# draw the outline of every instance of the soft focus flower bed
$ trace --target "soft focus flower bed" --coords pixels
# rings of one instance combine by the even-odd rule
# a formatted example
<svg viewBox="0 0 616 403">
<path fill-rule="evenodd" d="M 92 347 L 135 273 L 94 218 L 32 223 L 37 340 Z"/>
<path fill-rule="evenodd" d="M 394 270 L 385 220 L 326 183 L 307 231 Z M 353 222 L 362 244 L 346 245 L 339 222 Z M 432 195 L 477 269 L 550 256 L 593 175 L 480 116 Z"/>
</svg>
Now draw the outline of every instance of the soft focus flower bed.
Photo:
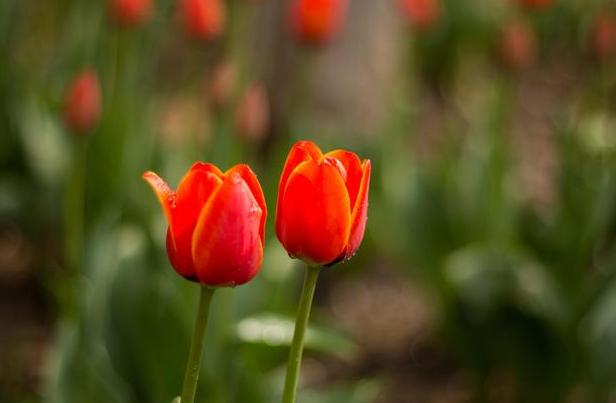
<svg viewBox="0 0 616 403">
<path fill-rule="evenodd" d="M 609 1 L 547 0 L 111 0 L 3 1 L 0 9 L 0 402 L 170 402 L 182 393 L 208 403 L 291 402 L 297 385 L 297 402 L 403 403 L 410 402 L 608 402 L 616 396 L 616 270 L 616 126 L 614 118 L 616 8 Z M 161 201 L 162 213 L 142 174 Z"/>
</svg>

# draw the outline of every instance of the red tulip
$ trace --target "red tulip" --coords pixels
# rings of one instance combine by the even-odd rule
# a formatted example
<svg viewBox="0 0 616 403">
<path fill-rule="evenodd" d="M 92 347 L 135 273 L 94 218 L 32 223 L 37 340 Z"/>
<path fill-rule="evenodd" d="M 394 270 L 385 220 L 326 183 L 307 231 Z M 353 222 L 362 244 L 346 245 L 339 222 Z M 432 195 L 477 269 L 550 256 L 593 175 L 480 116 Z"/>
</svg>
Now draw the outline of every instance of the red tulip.
<svg viewBox="0 0 616 403">
<path fill-rule="evenodd" d="M 290 10 L 290 24 L 292 32 L 299 41 L 312 45 L 319 45 L 327 42 L 338 32 L 346 15 L 347 7 L 347 0 L 294 0 Z"/>
<path fill-rule="evenodd" d="M 110 0 L 110 12 L 113 19 L 120 25 L 126 27 L 133 27 L 139 25 L 150 17 L 152 9 L 152 0 Z"/>
<path fill-rule="evenodd" d="M 351 258 L 359 247 L 363 238 L 367 219 L 368 197 L 371 168 L 370 160 L 361 161 L 356 154 L 343 150 L 337 150 L 324 154 L 313 142 L 302 141 L 295 144 L 289 153 L 281 176 L 276 211 L 276 233 L 280 241 L 290 255 L 303 260 L 312 265 L 331 265 Z"/>
<path fill-rule="evenodd" d="M 83 71 L 74 78 L 70 84 L 65 95 L 64 102 L 64 112 L 63 114 L 65 126 L 70 130 L 76 133 L 84 134 L 92 129 L 98 122 L 100 118 L 101 108 L 101 89 L 97 75 L 94 70 L 87 69 Z"/>
<path fill-rule="evenodd" d="M 595 18 L 592 28 L 591 44 L 596 57 L 600 60 L 603 60 L 613 55 L 616 50 L 616 20 L 613 15 L 605 14 L 601 14 Z"/>
<path fill-rule="evenodd" d="M 168 222 L 166 243 L 168 256 L 173 267 L 179 274 L 188 279 L 212 287 L 241 285 L 251 280 L 257 273 L 262 262 L 264 243 L 264 230 L 267 211 L 261 187 L 255 175 L 247 165 L 239 164 L 224 173 L 212 164 L 196 162 L 181 181 L 175 193 L 166 182 L 153 172 L 144 172 L 143 177 L 150 185 L 158 197 Z"/>
<path fill-rule="evenodd" d="M 226 14 L 225 3 L 221 0 L 180 0 L 180 18 L 188 35 L 196 39 L 203 40 L 211 40 L 221 35 L 224 29 L 226 21 Z"/>
<path fill-rule="evenodd" d="M 519 5 L 527 9 L 532 9 L 536 10 L 545 9 L 551 6 L 555 1 L 556 0 L 516 0 Z"/>
<path fill-rule="evenodd" d="M 253 141 L 262 139 L 266 135 L 269 124 L 269 105 L 266 90 L 262 85 L 254 84 L 247 89 L 240 100 L 235 113 L 235 130 L 237 135 L 244 139 Z"/>
<path fill-rule="evenodd" d="M 439 0 L 401 0 L 402 7 L 407 18 L 414 27 L 424 30 L 434 26 L 439 19 L 441 14 L 441 6 Z"/>
<path fill-rule="evenodd" d="M 510 68 L 518 70 L 529 67 L 533 63 L 536 56 L 537 49 L 534 31 L 525 21 L 517 20 L 506 25 L 501 33 L 500 42 L 500 52 L 504 63 Z"/>
<path fill-rule="evenodd" d="M 238 76 L 237 70 L 234 64 L 228 61 L 224 61 L 215 67 L 207 83 L 206 93 L 206 97 L 212 107 L 218 110 L 224 109 L 230 102 L 233 95 Z"/>
</svg>

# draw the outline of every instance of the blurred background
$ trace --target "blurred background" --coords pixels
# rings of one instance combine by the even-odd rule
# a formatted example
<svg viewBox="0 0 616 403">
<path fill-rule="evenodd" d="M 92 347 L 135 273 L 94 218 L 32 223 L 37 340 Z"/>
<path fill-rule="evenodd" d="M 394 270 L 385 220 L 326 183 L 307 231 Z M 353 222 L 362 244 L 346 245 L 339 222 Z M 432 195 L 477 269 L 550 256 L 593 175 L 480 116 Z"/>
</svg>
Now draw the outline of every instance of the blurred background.
<svg viewBox="0 0 616 403">
<path fill-rule="evenodd" d="M 315 140 L 323 149 L 346 148 L 373 162 L 368 228 L 363 244 L 353 260 L 322 272 L 309 331 L 300 391 L 300 403 L 616 402 L 616 3 L 603 0 L 102 0 L 0 1 L 0 402 L 170 402 L 180 391 L 199 288 L 175 274 L 168 262 L 164 247 L 165 221 L 154 196 L 140 177 L 144 170 L 155 170 L 174 187 L 195 159 L 210 161 L 225 169 L 240 161 L 249 162 L 261 180 L 269 204 L 268 237 L 263 268 L 251 284 L 218 292 L 214 299 L 198 396 L 208 403 L 278 402 L 303 271 L 284 251 L 272 233 L 277 183 L 289 146 L 298 139 Z"/>
</svg>

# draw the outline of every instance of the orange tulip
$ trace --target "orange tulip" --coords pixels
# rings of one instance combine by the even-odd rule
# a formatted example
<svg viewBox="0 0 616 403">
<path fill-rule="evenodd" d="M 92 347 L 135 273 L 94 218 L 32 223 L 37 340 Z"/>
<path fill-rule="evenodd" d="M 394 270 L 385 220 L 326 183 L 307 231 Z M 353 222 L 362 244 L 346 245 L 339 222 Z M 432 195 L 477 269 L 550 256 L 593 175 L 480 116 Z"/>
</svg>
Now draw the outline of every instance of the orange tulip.
<svg viewBox="0 0 616 403">
<path fill-rule="evenodd" d="M 343 150 L 337 150 L 324 154 L 313 142 L 301 141 L 292 146 L 281 175 L 276 212 L 276 233 L 280 241 L 290 255 L 303 260 L 312 265 L 331 265 L 351 258 L 359 247 L 363 238 L 367 219 L 368 197 L 371 168 L 370 160 L 361 161 L 356 154 Z"/>
<path fill-rule="evenodd" d="M 236 135 L 243 139 L 250 141 L 257 141 L 261 140 L 266 136 L 269 125 L 269 121 L 270 115 L 268 99 L 265 87 L 260 84 L 251 84 L 246 90 L 239 101 L 235 113 L 235 129 Z"/>
<path fill-rule="evenodd" d="M 593 22 L 592 29 L 591 43 L 595 56 L 600 60 L 604 60 L 614 55 L 616 48 L 616 20 L 613 15 L 606 13 L 597 16 Z"/>
<path fill-rule="evenodd" d="M 226 14 L 225 3 L 221 0 L 180 0 L 180 7 L 179 14 L 185 30 L 190 37 L 201 40 L 211 40 L 221 35 L 224 29 L 226 21 Z"/>
<path fill-rule="evenodd" d="M 441 14 L 441 6 L 439 0 L 402 0 L 401 2 L 405 15 L 411 24 L 415 27 L 422 30 L 428 29 L 437 23 Z"/>
<path fill-rule="evenodd" d="M 69 130 L 79 134 L 84 134 L 92 129 L 98 122 L 100 118 L 101 108 L 101 90 L 97 74 L 94 70 L 86 69 L 77 75 L 70 84 L 65 95 L 64 102 L 64 112 L 63 116 L 65 125 Z"/>
<path fill-rule="evenodd" d="M 206 96 L 207 101 L 214 109 L 219 110 L 226 108 L 231 101 L 238 79 L 238 72 L 236 66 L 232 63 L 228 61 L 223 61 L 215 67 L 210 76 L 207 77 Z"/>
<path fill-rule="evenodd" d="M 152 0 L 110 0 L 110 12 L 113 19 L 120 25 L 126 27 L 133 27 L 140 24 L 149 18 L 152 10 Z"/>
<path fill-rule="evenodd" d="M 304 43 L 312 45 L 318 45 L 328 42 L 339 30 L 345 17 L 347 9 L 347 0 L 294 0 L 290 12 L 290 22 L 291 30 L 298 40 Z"/>
<path fill-rule="evenodd" d="M 166 243 L 168 256 L 173 267 L 183 277 L 210 287 L 235 286 L 248 282 L 256 275 L 262 262 L 264 243 L 264 230 L 267 211 L 261 187 L 255 175 L 247 165 L 241 164 L 233 167 L 224 173 L 212 164 L 196 162 L 181 181 L 175 193 L 166 182 L 153 172 L 144 172 L 143 177 L 150 185 L 158 197 L 168 222 Z"/>
<path fill-rule="evenodd" d="M 531 27 L 524 20 L 516 20 L 505 25 L 501 33 L 500 42 L 500 51 L 501 57 L 506 66 L 515 70 L 522 70 L 532 65 L 536 57 L 537 49 L 535 34 Z"/>
<path fill-rule="evenodd" d="M 516 0 L 519 5 L 525 8 L 530 9 L 540 10 L 541 9 L 545 9 L 551 6 L 555 1 L 556 0 Z"/>
</svg>

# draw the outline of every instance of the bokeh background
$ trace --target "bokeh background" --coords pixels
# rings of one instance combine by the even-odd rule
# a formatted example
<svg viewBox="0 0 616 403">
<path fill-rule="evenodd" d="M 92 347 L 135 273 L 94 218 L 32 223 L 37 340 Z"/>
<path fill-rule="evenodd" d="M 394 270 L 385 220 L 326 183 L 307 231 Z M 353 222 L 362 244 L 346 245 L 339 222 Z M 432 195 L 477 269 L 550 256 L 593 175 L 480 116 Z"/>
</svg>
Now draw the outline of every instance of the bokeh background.
<svg viewBox="0 0 616 403">
<path fill-rule="evenodd" d="M 209 403 L 278 402 L 303 270 L 298 262 L 289 259 L 272 232 L 278 176 L 290 145 L 298 139 L 313 139 L 325 150 L 345 147 L 374 162 L 368 226 L 362 247 L 353 260 L 322 272 L 307 343 L 300 393 L 300 403 L 616 402 L 616 59 L 616 4 L 606 0 L 351 0 L 336 33 L 318 46 L 299 40 L 289 21 L 290 0 L 225 0 L 226 22 L 218 37 L 205 41 L 188 36 L 177 15 L 179 1 L 154 0 L 149 16 L 137 24 L 120 24 L 106 0 L 1 0 L 0 5 L 0 402 L 169 402 L 179 393 L 199 289 L 174 273 L 167 260 L 164 245 L 165 221 L 154 196 L 139 175 L 153 169 L 175 185 L 195 159 L 211 161 L 225 169 L 240 160 L 250 163 L 261 180 L 269 204 L 268 235 L 263 269 L 251 284 L 218 292 L 214 300 L 198 397 Z M 77 134 L 64 123 L 66 90 L 84 68 L 95 72 L 101 82 L 101 118 L 87 134 Z"/>
</svg>

